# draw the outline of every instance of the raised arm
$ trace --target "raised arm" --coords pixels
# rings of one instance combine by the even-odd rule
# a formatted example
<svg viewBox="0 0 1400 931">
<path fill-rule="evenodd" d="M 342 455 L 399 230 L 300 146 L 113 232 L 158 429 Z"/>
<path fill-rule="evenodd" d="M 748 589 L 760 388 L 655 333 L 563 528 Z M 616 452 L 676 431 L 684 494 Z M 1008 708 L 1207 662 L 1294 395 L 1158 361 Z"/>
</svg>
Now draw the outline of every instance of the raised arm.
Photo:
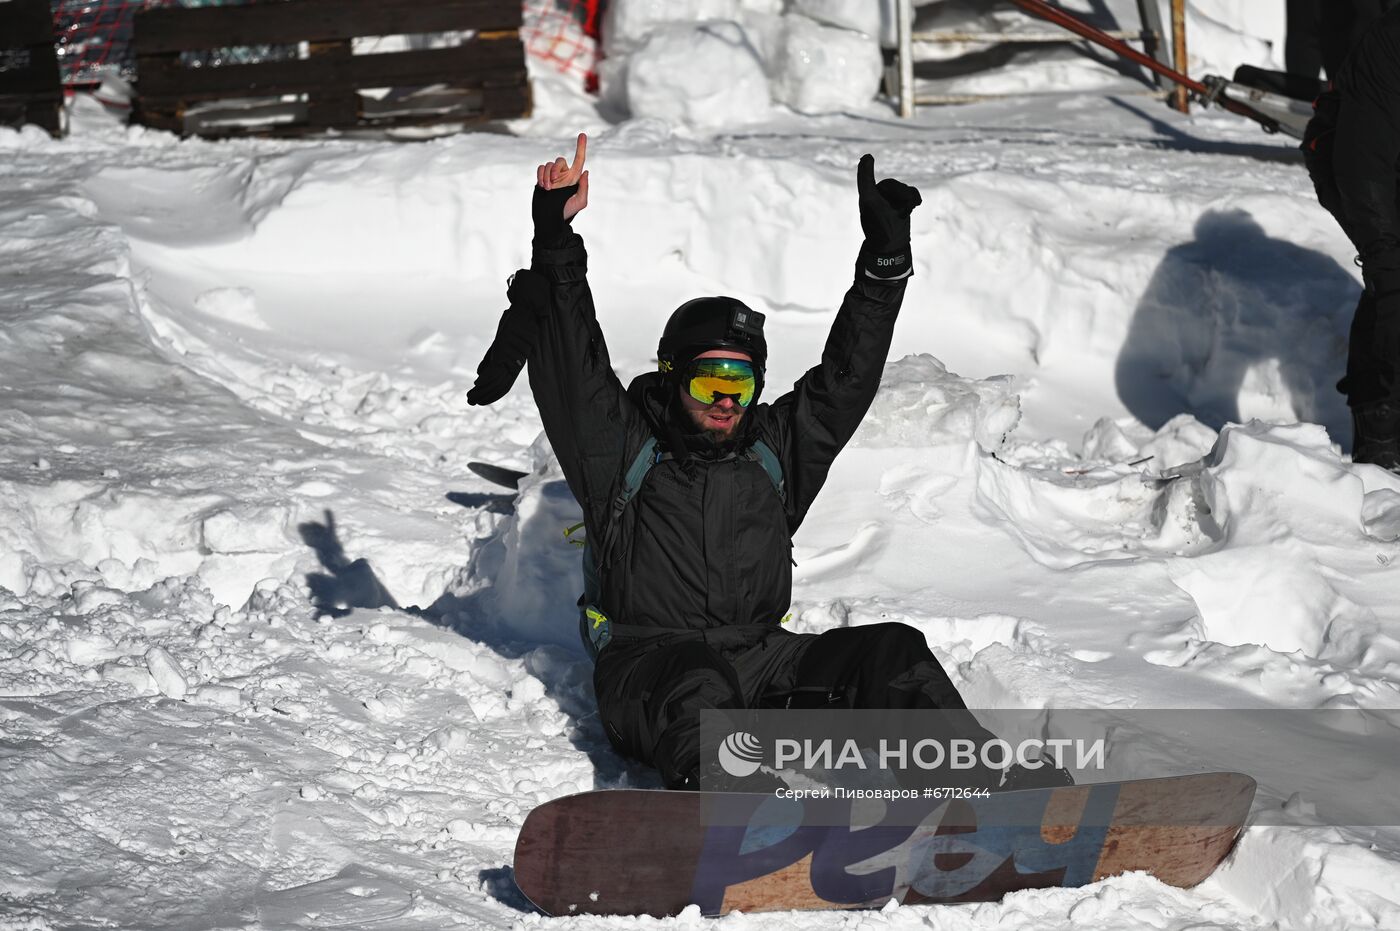
<svg viewBox="0 0 1400 931">
<path fill-rule="evenodd" d="M 548 312 L 550 283 L 545 277 L 531 270 L 520 270 L 511 277 L 508 289 L 509 306 L 501 315 L 496 334 L 478 366 L 477 379 L 466 397 L 471 405 L 490 405 L 500 400 L 511 388 L 539 340 L 539 321 Z M 588 174 L 582 168 L 586 152 L 586 135 L 579 134 L 574 165 L 570 166 L 562 157 L 538 167 L 536 193 L 532 205 L 537 238 L 556 248 L 564 243 L 572 217 L 587 206 Z"/>
<path fill-rule="evenodd" d="M 772 404 L 766 426 L 776 439 L 786 478 L 789 532 L 796 530 L 826 479 L 832 462 L 857 429 L 878 389 L 907 282 L 912 273 L 910 214 L 922 201 L 917 189 L 892 179 L 875 182 L 873 157 L 865 154 L 860 161 L 857 174 L 861 223 L 866 238 L 856 263 L 855 278 L 835 318 L 819 364 L 803 374 L 792 390 Z"/>
<path fill-rule="evenodd" d="M 570 226 L 572 219 L 588 205 L 588 173 L 584 168 L 587 140 L 581 133 L 572 165 L 561 158 L 538 167 L 532 209 L 535 230 L 531 271 L 546 281 L 548 296 L 538 320 L 538 337 L 528 360 L 530 385 L 548 437 L 572 492 L 583 507 L 589 534 L 600 533 L 606 524 L 624 462 L 639 446 L 644 427 L 613 370 L 586 278 L 587 257 L 581 237 Z"/>
</svg>

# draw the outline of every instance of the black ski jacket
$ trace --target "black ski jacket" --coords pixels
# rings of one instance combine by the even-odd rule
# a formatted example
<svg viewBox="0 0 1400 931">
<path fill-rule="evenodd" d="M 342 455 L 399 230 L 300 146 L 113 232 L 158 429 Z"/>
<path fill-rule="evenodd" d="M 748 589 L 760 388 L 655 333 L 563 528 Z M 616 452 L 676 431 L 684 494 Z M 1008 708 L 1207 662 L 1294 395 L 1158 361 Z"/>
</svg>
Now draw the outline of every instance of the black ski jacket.
<svg viewBox="0 0 1400 931">
<path fill-rule="evenodd" d="M 860 270 L 834 321 L 820 363 L 803 375 L 793 389 L 772 403 L 755 403 L 745 412 L 737 440 L 720 447 L 693 431 L 662 373 L 641 374 L 625 391 L 613 370 L 586 279 L 586 254 L 581 237 L 571 232 L 553 248 L 535 243 L 532 268 L 550 280 L 551 301 L 528 365 L 530 384 L 548 437 L 573 495 L 581 503 L 589 540 L 603 541 L 627 469 L 649 436 L 673 456 L 654 465 L 620 519 L 609 553 L 595 553 L 601 564 L 601 608 L 614 624 L 668 630 L 701 630 L 730 625 L 776 625 L 788 610 L 791 596 L 791 539 L 823 484 L 835 456 L 851 438 L 875 396 L 882 375 L 907 279 L 884 283 Z M 760 437 L 780 457 L 786 487 L 781 498 L 760 463 L 740 454 Z"/>
<path fill-rule="evenodd" d="M 1358 251 L 1369 283 L 1384 292 L 1400 289 L 1400 205 L 1397 201 L 1397 174 L 1400 170 L 1400 6 L 1381 17 L 1346 59 L 1336 79 L 1334 90 L 1320 99 L 1304 144 L 1321 202 L 1336 215 Z"/>
</svg>

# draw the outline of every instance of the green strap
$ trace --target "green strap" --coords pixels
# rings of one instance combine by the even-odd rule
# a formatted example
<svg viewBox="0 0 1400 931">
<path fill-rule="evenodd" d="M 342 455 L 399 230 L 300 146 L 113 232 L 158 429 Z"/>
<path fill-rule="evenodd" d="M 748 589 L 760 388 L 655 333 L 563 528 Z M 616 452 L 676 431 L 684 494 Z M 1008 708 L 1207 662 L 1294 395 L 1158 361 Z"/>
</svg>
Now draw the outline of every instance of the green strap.
<svg viewBox="0 0 1400 931">
<path fill-rule="evenodd" d="M 614 500 L 608 524 L 604 531 L 604 537 L 594 556 L 596 568 L 600 570 L 608 565 L 611 547 L 623 512 L 627 504 L 637 493 L 647 473 L 659 458 L 656 452 L 658 444 L 657 438 L 649 436 L 643 444 L 625 474 L 622 488 Z"/>
<path fill-rule="evenodd" d="M 781 464 L 777 455 L 768 444 L 759 438 L 753 445 L 750 450 L 768 475 L 780 498 L 785 501 L 785 481 Z"/>
<path fill-rule="evenodd" d="M 623 488 L 615 506 L 615 511 L 619 512 L 638 491 L 647 473 L 657 460 L 656 453 L 658 442 L 655 437 L 648 437 L 634 459 L 625 476 Z"/>
</svg>

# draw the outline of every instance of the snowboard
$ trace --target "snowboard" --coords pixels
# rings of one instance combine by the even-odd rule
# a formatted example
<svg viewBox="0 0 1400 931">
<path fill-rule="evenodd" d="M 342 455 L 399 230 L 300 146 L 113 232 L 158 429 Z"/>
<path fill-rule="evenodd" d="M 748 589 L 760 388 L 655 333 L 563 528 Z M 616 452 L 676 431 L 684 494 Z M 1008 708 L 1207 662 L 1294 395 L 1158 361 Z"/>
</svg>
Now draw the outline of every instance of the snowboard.
<svg viewBox="0 0 1400 931">
<path fill-rule="evenodd" d="M 880 908 L 892 899 L 904 904 L 990 901 L 1020 889 L 1079 886 L 1126 872 L 1143 870 L 1172 885 L 1188 888 L 1206 879 L 1228 853 L 1240 834 L 1255 793 L 1255 780 L 1238 773 L 1223 772 L 1067 787 L 999 792 L 981 797 L 923 797 L 938 790 L 914 791 L 915 798 L 871 797 L 856 790 L 831 789 L 827 797 L 621 789 L 591 791 L 546 802 L 528 814 L 516 842 L 514 867 L 516 886 L 540 911 L 557 916 L 580 914 L 669 916 L 695 904 L 705 916 L 774 910 Z"/>
<path fill-rule="evenodd" d="M 494 484 L 514 490 L 518 490 L 519 481 L 530 473 L 511 469 L 479 461 L 469 461 L 467 465 L 468 469 L 480 477 Z"/>
</svg>

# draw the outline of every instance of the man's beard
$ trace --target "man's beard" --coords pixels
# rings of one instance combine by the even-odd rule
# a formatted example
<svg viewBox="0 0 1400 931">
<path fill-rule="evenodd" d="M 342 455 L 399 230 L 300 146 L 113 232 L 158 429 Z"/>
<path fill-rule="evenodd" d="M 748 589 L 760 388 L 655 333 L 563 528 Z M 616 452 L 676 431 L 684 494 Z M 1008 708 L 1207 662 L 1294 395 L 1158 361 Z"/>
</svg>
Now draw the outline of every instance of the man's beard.
<svg viewBox="0 0 1400 931">
<path fill-rule="evenodd" d="M 719 445 L 734 440 L 738 434 L 739 427 L 743 420 L 744 412 L 741 408 L 733 412 L 731 419 L 726 426 L 720 427 L 707 422 L 705 411 L 685 411 L 691 424 L 693 430 L 714 444 Z"/>
</svg>

